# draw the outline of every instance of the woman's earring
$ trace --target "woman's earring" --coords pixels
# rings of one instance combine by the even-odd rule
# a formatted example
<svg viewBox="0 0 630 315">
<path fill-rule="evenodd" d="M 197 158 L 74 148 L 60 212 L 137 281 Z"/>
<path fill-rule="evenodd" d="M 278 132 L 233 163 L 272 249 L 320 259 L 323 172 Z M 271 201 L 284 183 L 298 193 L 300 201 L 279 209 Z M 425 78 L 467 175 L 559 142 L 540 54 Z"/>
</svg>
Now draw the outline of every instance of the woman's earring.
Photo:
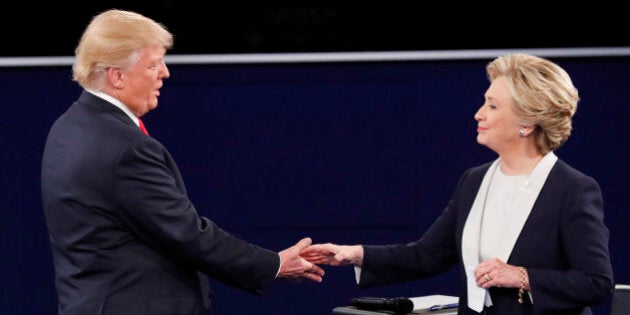
<svg viewBox="0 0 630 315">
<path fill-rule="evenodd" d="M 525 130 L 524 129 L 520 129 L 519 131 L 519 135 L 522 137 L 523 136 L 525 136 Z"/>
</svg>

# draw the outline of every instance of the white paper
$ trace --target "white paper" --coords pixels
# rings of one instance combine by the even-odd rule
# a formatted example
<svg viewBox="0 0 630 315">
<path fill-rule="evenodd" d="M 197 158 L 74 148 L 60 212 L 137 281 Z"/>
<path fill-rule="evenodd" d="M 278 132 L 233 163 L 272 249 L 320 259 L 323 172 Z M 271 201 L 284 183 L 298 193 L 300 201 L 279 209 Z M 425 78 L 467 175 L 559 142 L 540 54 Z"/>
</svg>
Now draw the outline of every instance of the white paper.
<svg viewBox="0 0 630 315">
<path fill-rule="evenodd" d="M 431 306 L 458 303 L 459 298 L 457 296 L 441 295 L 429 295 L 427 296 L 414 297 L 408 298 L 413 302 L 413 311 L 420 310 L 425 310 L 431 307 Z"/>
</svg>

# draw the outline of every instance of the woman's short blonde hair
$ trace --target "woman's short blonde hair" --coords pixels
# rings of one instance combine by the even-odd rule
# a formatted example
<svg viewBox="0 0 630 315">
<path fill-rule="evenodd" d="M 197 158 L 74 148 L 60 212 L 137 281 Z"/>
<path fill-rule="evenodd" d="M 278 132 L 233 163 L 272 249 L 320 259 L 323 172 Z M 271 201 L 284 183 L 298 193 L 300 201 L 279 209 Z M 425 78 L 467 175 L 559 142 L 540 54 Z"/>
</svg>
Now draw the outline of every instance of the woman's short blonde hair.
<svg viewBox="0 0 630 315">
<path fill-rule="evenodd" d="M 135 12 L 111 9 L 95 16 L 85 30 L 75 50 L 75 61 L 73 65 L 73 80 L 78 82 L 84 88 L 100 91 L 104 88 L 106 80 L 106 69 L 110 67 L 126 68 L 134 64 L 139 59 L 139 51 L 150 46 L 160 46 L 169 50 L 173 45 L 173 36 L 163 25 Z"/>
<path fill-rule="evenodd" d="M 498 77 L 506 77 L 514 102 L 514 113 L 523 125 L 539 127 L 534 131 L 535 142 L 538 149 L 543 155 L 555 149 L 566 142 L 572 131 L 572 118 L 576 111 L 579 100 L 578 90 L 574 86 L 570 77 L 566 71 L 556 64 L 546 59 L 526 54 L 512 54 L 499 57 L 488 64 L 486 68 L 489 79 L 492 81 Z"/>
</svg>

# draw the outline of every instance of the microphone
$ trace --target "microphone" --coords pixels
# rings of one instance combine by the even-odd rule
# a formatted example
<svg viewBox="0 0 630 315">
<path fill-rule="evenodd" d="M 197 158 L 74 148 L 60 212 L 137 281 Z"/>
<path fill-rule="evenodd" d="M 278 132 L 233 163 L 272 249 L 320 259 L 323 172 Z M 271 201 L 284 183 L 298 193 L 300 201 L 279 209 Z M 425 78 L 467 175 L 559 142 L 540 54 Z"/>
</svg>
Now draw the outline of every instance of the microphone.
<svg viewBox="0 0 630 315">
<path fill-rule="evenodd" d="M 359 309 L 368 310 L 383 310 L 392 311 L 396 313 L 401 313 L 405 314 L 413 311 L 413 302 L 408 298 L 403 297 L 393 298 L 360 297 L 351 299 L 350 305 Z"/>
</svg>

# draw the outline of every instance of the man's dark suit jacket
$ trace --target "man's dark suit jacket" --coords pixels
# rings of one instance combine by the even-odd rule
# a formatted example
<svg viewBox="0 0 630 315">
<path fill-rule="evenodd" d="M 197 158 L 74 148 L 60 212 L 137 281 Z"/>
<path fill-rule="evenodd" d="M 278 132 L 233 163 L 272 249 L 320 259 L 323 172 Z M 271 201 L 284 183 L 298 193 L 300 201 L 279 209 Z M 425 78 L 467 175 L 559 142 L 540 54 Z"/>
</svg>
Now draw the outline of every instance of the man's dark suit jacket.
<svg viewBox="0 0 630 315">
<path fill-rule="evenodd" d="M 609 232 L 603 221 L 604 216 L 602 195 L 599 186 L 595 180 L 583 174 L 559 159 L 552 169 L 515 244 L 507 263 L 527 268 L 532 291 L 533 305 L 527 298 L 524 304 L 517 303 L 518 288 L 490 288 L 493 306 L 486 309 L 484 314 L 535 315 L 582 315 L 593 314 L 588 306 L 604 302 L 613 292 L 613 275 L 608 248 Z M 417 279 L 441 272 L 455 265 L 459 268 L 459 314 L 478 314 L 467 306 L 466 280 L 461 248 L 464 225 L 483 178 L 491 163 L 469 169 L 461 178 L 447 207 L 436 221 L 418 241 L 404 245 L 366 246 L 359 286 L 368 287 Z"/>
<path fill-rule="evenodd" d="M 145 135 L 123 111 L 102 99 L 84 91 L 79 98 L 52 126 L 45 146 L 42 164 L 41 183 L 44 210 L 52 249 L 60 314 L 74 315 L 101 314 L 210 314 L 210 300 L 207 276 L 259 295 L 274 280 L 279 269 L 279 255 L 246 242 L 223 230 L 210 220 L 199 216 L 193 204 L 189 199 L 181 176 L 171 155 L 157 140 Z"/>
</svg>

